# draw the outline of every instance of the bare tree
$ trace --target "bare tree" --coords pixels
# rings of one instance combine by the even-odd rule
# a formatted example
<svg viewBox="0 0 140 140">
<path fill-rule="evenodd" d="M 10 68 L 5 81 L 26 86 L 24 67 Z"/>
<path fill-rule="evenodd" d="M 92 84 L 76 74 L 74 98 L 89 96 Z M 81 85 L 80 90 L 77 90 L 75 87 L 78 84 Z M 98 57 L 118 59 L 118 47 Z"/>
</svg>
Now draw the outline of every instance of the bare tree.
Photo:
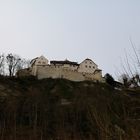
<svg viewBox="0 0 140 140">
<path fill-rule="evenodd" d="M 16 71 L 17 69 L 17 71 L 23 69 L 31 67 L 30 66 L 30 60 L 22 59 L 22 57 L 20 61 L 17 65 Z"/>
<path fill-rule="evenodd" d="M 16 55 L 11 53 L 7 55 L 6 58 L 9 72 L 9 76 L 14 76 L 18 67 L 19 63 L 20 65 L 21 59 L 18 55 Z"/>
<path fill-rule="evenodd" d="M 124 59 L 121 63 L 123 70 L 124 71 L 122 75 L 121 73 L 120 81 L 121 80 L 125 86 L 126 87 L 136 87 L 140 86 L 140 56 L 137 49 L 135 45 L 132 41 L 130 37 L 131 48 L 132 46 L 132 52 L 134 53 L 131 53 L 131 56 L 129 52 L 125 50 L 125 57 Z"/>
<path fill-rule="evenodd" d="M 2 52 L 2 54 L 0 54 L 0 75 L 4 75 L 5 71 L 5 56 Z"/>
<path fill-rule="evenodd" d="M 0 75 L 4 74 L 4 62 L 5 58 L 4 54 L 1 54 L 0 57 Z"/>
<path fill-rule="evenodd" d="M 124 87 L 126 88 L 130 87 L 131 84 L 129 75 L 127 74 L 122 74 L 119 79 L 120 82 L 123 83 Z"/>
<path fill-rule="evenodd" d="M 133 49 L 135 56 L 138 66 L 139 68 L 140 66 L 140 59 L 138 54 L 136 50 L 135 44 L 132 42 L 131 37 L 130 39 L 131 45 Z"/>
<path fill-rule="evenodd" d="M 130 82 L 132 87 L 139 87 L 140 85 L 140 75 L 139 74 L 135 74 L 131 79 Z"/>
</svg>

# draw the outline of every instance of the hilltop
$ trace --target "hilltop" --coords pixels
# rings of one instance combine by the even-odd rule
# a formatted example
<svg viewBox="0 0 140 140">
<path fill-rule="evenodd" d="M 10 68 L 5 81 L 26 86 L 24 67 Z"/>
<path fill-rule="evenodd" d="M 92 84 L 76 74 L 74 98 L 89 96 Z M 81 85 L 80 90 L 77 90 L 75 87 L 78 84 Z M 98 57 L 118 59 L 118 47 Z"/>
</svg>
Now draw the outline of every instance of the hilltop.
<svg viewBox="0 0 140 140">
<path fill-rule="evenodd" d="M 62 79 L 48 79 L 38 80 L 34 77 L 18 78 L 1 77 L 0 82 L 0 140 L 58 140 L 116 140 L 120 139 L 125 140 L 140 140 L 140 133 L 139 135 L 140 128 L 140 89 L 128 90 L 124 89 L 120 90 L 116 90 L 112 87 L 105 83 L 97 83 L 89 81 L 77 82 L 73 82 L 68 80 Z"/>
</svg>

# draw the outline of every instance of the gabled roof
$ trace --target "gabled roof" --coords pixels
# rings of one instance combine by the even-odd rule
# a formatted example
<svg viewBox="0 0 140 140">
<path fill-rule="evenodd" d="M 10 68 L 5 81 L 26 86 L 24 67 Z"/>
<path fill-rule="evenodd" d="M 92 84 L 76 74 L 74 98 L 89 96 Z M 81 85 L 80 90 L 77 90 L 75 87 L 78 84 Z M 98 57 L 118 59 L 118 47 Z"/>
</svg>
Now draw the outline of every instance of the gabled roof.
<svg viewBox="0 0 140 140">
<path fill-rule="evenodd" d="M 47 60 L 43 55 L 39 57 L 37 57 L 35 58 L 30 61 L 30 64 L 33 65 L 34 65 L 37 60 L 38 59 L 43 57 L 43 58 Z"/>
<path fill-rule="evenodd" d="M 30 61 L 30 65 L 33 61 L 36 61 L 36 59 L 40 58 L 38 57 L 35 58 Z"/>
<path fill-rule="evenodd" d="M 98 65 L 94 62 L 92 61 L 94 60 L 87 58 L 85 60 L 80 63 L 80 64 L 87 60 L 93 62 L 97 67 Z"/>
<path fill-rule="evenodd" d="M 87 60 L 92 61 L 92 60 L 88 58 L 84 59 Z"/>
</svg>

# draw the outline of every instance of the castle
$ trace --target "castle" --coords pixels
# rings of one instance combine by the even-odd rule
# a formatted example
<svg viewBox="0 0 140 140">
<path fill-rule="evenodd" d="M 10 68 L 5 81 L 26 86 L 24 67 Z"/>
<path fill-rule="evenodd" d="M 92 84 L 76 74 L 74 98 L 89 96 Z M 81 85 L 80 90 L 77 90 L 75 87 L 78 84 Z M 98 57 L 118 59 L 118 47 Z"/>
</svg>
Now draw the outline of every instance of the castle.
<svg viewBox="0 0 140 140">
<path fill-rule="evenodd" d="M 84 81 L 86 80 L 103 82 L 102 71 L 103 70 L 98 69 L 97 63 L 96 65 L 92 60 L 87 58 L 82 62 L 79 64 L 76 62 L 72 62 L 68 60 L 60 61 L 55 61 L 57 60 L 52 61 L 51 60 L 49 64 L 49 60 L 43 56 L 41 56 L 36 58 L 32 60 L 31 60 L 30 64 L 31 66 L 29 68 L 20 70 L 17 72 L 17 76 L 19 76 L 19 77 L 32 75 L 37 77 L 38 79 L 53 78 L 53 79 L 60 78 L 67 79 L 73 81 Z"/>
</svg>

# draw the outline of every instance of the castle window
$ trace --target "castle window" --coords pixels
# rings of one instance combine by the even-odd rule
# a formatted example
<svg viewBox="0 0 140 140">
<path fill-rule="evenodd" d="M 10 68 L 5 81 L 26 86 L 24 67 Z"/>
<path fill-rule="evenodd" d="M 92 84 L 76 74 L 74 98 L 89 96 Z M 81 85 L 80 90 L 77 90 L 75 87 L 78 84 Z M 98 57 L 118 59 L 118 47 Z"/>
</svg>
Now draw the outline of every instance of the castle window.
<svg viewBox="0 0 140 140">
<path fill-rule="evenodd" d="M 91 66 L 88 67 L 91 68 Z"/>
<path fill-rule="evenodd" d="M 84 66 L 87 68 L 87 65 Z"/>
<path fill-rule="evenodd" d="M 93 68 L 95 68 L 94 65 Z"/>
</svg>

